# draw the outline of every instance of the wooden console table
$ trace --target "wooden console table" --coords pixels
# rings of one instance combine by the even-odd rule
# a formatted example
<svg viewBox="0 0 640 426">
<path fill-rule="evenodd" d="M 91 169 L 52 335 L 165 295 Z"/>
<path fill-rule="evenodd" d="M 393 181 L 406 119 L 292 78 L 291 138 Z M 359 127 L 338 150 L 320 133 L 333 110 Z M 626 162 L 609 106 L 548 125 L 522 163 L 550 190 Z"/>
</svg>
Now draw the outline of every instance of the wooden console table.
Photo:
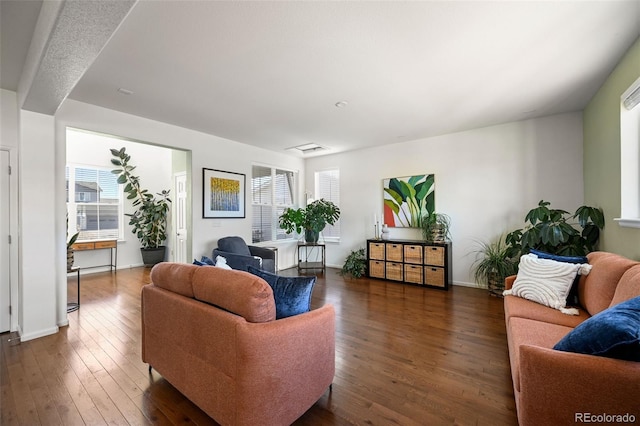
<svg viewBox="0 0 640 426">
<path fill-rule="evenodd" d="M 77 242 L 71 246 L 74 251 L 100 250 L 101 249 L 110 249 L 110 260 L 109 264 L 98 265 L 86 267 L 83 267 L 83 269 L 90 268 L 94 268 L 108 266 L 110 267 L 110 271 L 113 271 L 117 269 L 117 242 L 116 238 L 111 240 L 101 240 L 89 241 Z"/>
</svg>

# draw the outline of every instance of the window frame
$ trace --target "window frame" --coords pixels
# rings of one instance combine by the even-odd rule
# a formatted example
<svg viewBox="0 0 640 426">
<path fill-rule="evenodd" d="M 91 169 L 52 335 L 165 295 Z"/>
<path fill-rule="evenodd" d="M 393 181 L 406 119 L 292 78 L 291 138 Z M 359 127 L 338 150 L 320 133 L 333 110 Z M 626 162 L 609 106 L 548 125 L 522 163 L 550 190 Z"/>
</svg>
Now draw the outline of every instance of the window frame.
<svg viewBox="0 0 640 426">
<path fill-rule="evenodd" d="M 633 93 L 640 90 L 640 77 L 620 96 L 620 151 L 621 155 L 620 170 L 621 203 L 620 210 L 620 217 L 613 219 L 622 227 L 640 228 L 640 103 L 629 109 L 624 105 L 625 101 Z"/>
<path fill-rule="evenodd" d="M 319 199 L 324 198 L 328 201 L 332 201 L 336 206 L 340 207 L 340 169 L 336 167 L 319 170 L 314 171 L 314 199 Z M 322 197 L 322 192 L 320 187 L 321 183 L 320 174 L 329 172 L 337 172 L 337 201 L 334 199 L 327 199 L 326 197 Z M 325 242 L 340 242 L 341 236 L 341 218 L 339 218 L 334 225 L 326 225 L 325 230 L 329 227 L 336 231 L 337 235 L 332 235 L 326 236 L 323 229 L 322 237 Z"/>
<path fill-rule="evenodd" d="M 251 217 L 252 244 L 271 244 L 291 241 L 296 239 L 295 234 L 282 234 L 287 237 L 278 239 L 278 235 L 279 225 L 278 227 L 279 210 L 287 208 L 297 208 L 298 201 L 299 171 L 292 169 L 268 164 L 258 163 L 252 163 L 251 172 L 251 206 L 252 210 Z M 254 168 L 258 167 L 270 170 L 270 202 L 258 204 L 254 202 Z M 256 241 L 254 237 L 254 220 L 256 212 L 256 208 L 263 208 L 268 206 L 271 211 L 271 235 L 269 239 L 264 239 Z M 277 185 L 272 184 L 277 180 L 278 172 L 292 173 L 293 179 L 293 184 L 291 187 L 291 204 L 283 203 L 278 203 Z"/>
<path fill-rule="evenodd" d="M 101 206 L 117 206 L 117 217 L 118 221 L 117 232 L 117 236 L 113 237 L 107 236 L 98 236 L 94 238 L 89 238 L 79 235 L 77 242 L 83 242 L 109 240 L 115 239 L 119 241 L 124 241 L 124 198 L 123 185 L 117 185 L 118 203 L 86 202 L 77 202 L 75 197 L 76 193 L 75 189 L 76 183 L 76 169 L 82 169 L 95 170 L 97 173 L 102 172 L 106 172 L 111 175 L 112 168 L 90 164 L 78 163 L 67 163 L 66 166 L 68 176 L 65 176 L 65 180 L 68 184 L 67 191 L 68 191 L 67 212 L 69 220 L 67 222 L 67 238 L 69 238 L 77 232 L 82 232 L 71 228 L 74 223 L 77 225 L 77 221 L 70 218 L 77 218 L 78 206 L 96 206 L 96 210 Z M 99 229 L 94 232 L 101 232 Z"/>
</svg>

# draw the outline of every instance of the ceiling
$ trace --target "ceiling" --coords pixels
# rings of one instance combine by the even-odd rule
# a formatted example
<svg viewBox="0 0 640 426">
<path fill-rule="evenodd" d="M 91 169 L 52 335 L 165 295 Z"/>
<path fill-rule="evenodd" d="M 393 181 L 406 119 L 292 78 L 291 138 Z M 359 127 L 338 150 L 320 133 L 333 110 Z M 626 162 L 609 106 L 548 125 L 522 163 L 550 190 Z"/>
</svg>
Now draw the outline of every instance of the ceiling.
<svg viewBox="0 0 640 426">
<path fill-rule="evenodd" d="M 263 1 L 255 2 L 199 1 L 142 1 L 138 1 L 69 94 L 69 98 L 284 153 L 299 145 L 314 143 L 327 148 L 306 156 L 338 152 L 410 140 L 558 113 L 582 110 L 640 33 L 640 1 L 351 1 Z M 2 1 L 2 52 L 0 75 L 4 89 L 16 90 L 29 39 L 28 34 L 35 26 L 40 2 Z M 119 88 L 133 93 L 124 95 Z"/>
</svg>

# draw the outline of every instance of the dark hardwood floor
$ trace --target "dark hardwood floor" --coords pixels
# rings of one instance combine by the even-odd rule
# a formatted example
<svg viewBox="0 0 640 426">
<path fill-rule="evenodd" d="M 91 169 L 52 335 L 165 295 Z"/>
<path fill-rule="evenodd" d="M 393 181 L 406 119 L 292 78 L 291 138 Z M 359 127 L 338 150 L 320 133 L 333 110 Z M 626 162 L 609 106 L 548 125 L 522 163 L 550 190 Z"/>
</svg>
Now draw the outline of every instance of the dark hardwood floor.
<svg viewBox="0 0 640 426">
<path fill-rule="evenodd" d="M 509 368 L 502 300 L 491 297 L 484 290 L 454 286 L 447 292 L 377 280 L 343 278 L 332 268 L 316 284 L 312 303 L 314 307 L 330 302 L 336 309 L 336 372 L 332 392 L 328 392 L 294 424 L 299 425 L 517 425 Z M 0 420 L 2 425 L 188 424 L 211 425 L 216 423 L 184 397 L 155 371 L 150 375 L 140 356 L 140 288 L 149 281 L 149 269 L 138 268 L 114 273 L 101 273 L 81 276 L 81 309 L 69 314 L 70 325 L 54 335 L 18 344 L 10 333 L 0 334 Z M 69 301 L 76 301 L 75 278 L 69 276 Z M 283 274 L 295 274 L 295 270 L 287 270 Z"/>
</svg>

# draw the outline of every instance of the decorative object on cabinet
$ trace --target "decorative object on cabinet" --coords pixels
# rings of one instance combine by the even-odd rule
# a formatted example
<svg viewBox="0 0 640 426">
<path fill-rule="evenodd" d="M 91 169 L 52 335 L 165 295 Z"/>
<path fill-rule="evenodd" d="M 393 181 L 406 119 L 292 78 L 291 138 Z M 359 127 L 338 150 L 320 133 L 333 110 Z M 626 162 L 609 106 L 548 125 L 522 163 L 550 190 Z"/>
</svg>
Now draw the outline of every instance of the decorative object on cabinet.
<svg viewBox="0 0 640 426">
<path fill-rule="evenodd" d="M 350 276 L 354 278 L 360 278 L 366 274 L 366 269 L 367 261 L 364 248 L 359 248 L 359 249 L 351 251 L 347 257 L 343 266 L 340 272 L 340 276 Z"/>
<path fill-rule="evenodd" d="M 385 241 L 369 239 L 367 245 L 368 277 L 377 278 L 443 289 L 447 290 L 451 282 L 452 261 L 451 256 L 451 242 L 427 242 L 419 240 L 389 240 Z"/>
<path fill-rule="evenodd" d="M 164 260 L 166 247 L 162 245 L 167 238 L 166 228 L 170 202 L 168 190 L 163 190 L 155 196 L 140 187 L 140 178 L 131 173 L 136 167 L 129 164 L 131 158 L 123 146 L 120 150 L 110 149 L 112 156 L 111 163 L 120 168 L 110 171 L 118 176 L 117 180 L 118 184 L 126 184 L 124 188 L 128 200 L 133 200 L 133 206 L 137 209 L 131 214 L 124 214 L 130 218 L 129 224 L 133 227 L 131 232 L 136 235 L 141 245 L 142 258 L 145 266 L 152 266 Z"/>
<path fill-rule="evenodd" d="M 476 283 L 481 284 L 486 284 L 490 295 L 498 297 L 502 297 L 502 293 L 504 289 L 505 278 L 516 274 L 517 270 L 517 262 L 510 255 L 509 247 L 502 236 L 497 240 L 492 242 L 478 242 L 479 248 L 475 251 L 476 255 L 476 259 L 472 266 Z"/>
<path fill-rule="evenodd" d="M 389 240 L 390 238 L 389 229 L 387 224 L 383 224 L 382 226 L 381 237 L 382 240 Z"/>
<path fill-rule="evenodd" d="M 432 242 L 443 242 L 449 239 L 450 235 L 450 230 L 451 220 L 449 216 L 441 213 L 431 212 L 431 213 L 422 217 L 421 224 L 422 235 L 425 241 Z"/>
<path fill-rule="evenodd" d="M 212 169 L 203 168 L 203 218 L 245 218 L 245 190 L 246 176 L 240 173 L 230 172 Z"/>
<path fill-rule="evenodd" d="M 298 243 L 297 247 L 298 263 L 298 272 L 302 273 L 303 271 L 310 270 L 321 270 L 324 274 L 326 266 L 326 258 L 325 245 L 317 243 Z"/>
<path fill-rule="evenodd" d="M 279 219 L 279 227 L 289 233 L 295 232 L 301 234 L 304 230 L 305 240 L 308 243 L 313 244 L 318 242 L 320 232 L 325 228 L 327 224 L 332 225 L 336 223 L 340 216 L 340 210 L 337 205 L 324 199 L 320 199 L 310 203 L 304 208 L 293 209 L 289 208 L 285 209 Z"/>
<path fill-rule="evenodd" d="M 385 179 L 383 182 L 383 199 L 384 211 L 383 222 L 391 227 L 406 227 L 419 228 L 423 217 L 435 211 L 435 183 L 433 174 L 423 175 Z"/>
</svg>

